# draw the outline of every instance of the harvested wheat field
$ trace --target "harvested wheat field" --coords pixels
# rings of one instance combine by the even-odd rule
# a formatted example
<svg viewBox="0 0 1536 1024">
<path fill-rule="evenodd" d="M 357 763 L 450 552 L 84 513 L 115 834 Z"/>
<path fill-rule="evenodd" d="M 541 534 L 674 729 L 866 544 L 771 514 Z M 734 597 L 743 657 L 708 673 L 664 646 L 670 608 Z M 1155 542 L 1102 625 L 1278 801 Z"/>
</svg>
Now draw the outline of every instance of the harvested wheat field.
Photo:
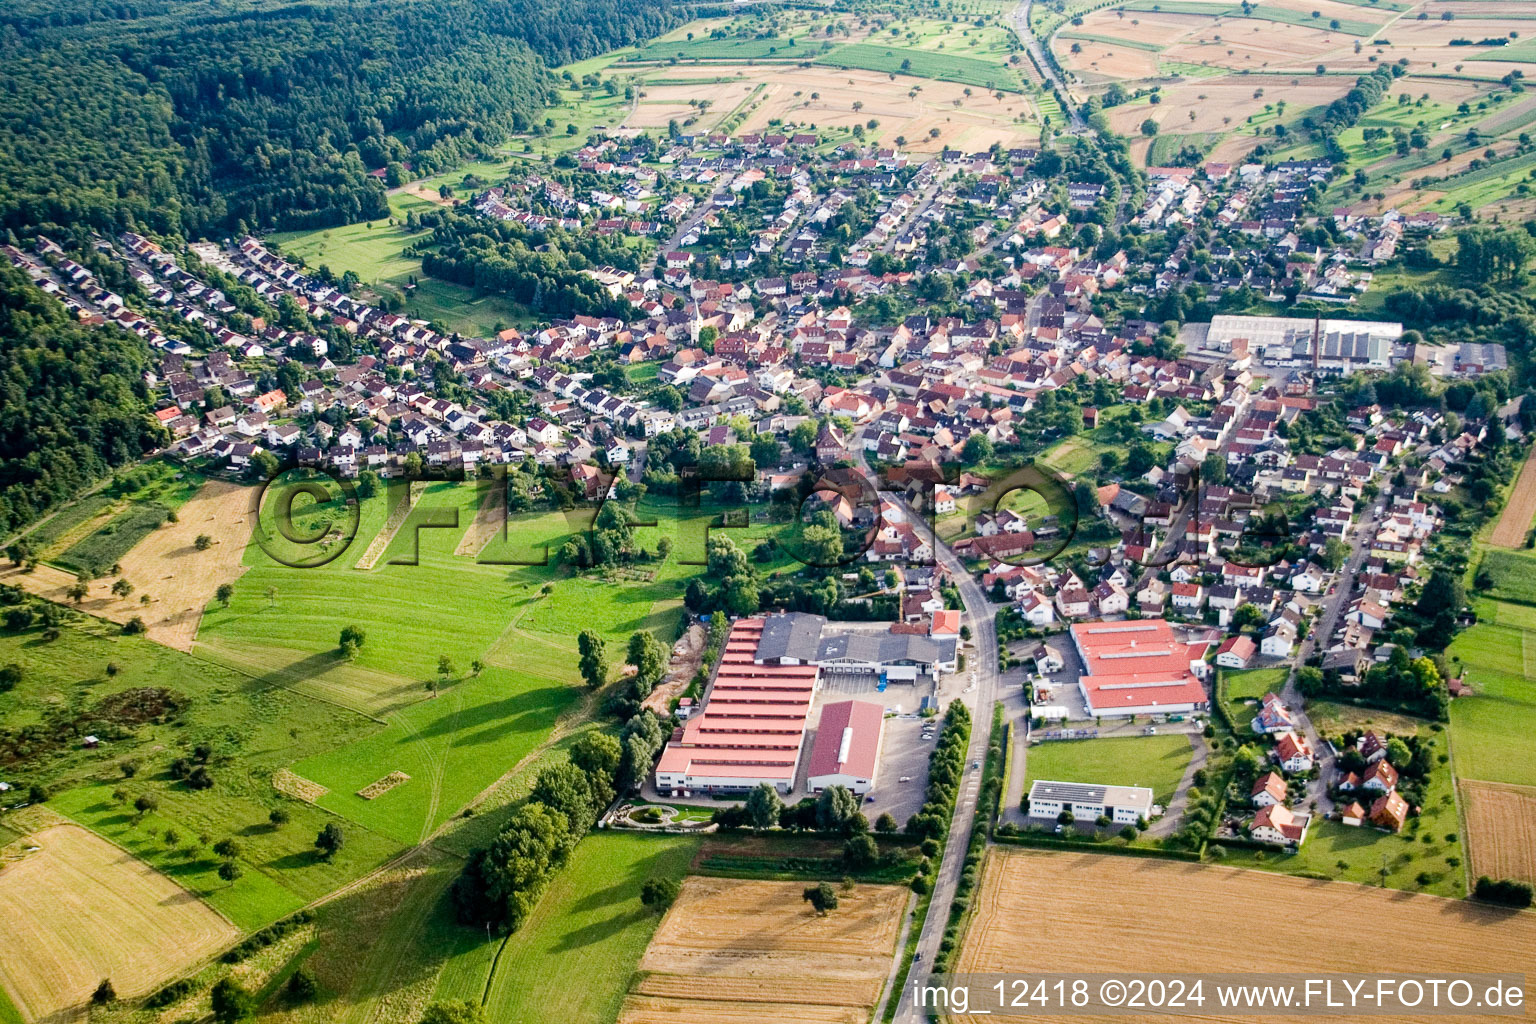
<svg viewBox="0 0 1536 1024">
<path fill-rule="evenodd" d="M 1220 866 L 1118 856 L 993 849 L 986 863 L 980 897 L 955 970 L 965 972 L 1232 972 L 1236 973 L 1339 972 L 1379 969 L 1397 974 L 1522 973 L 1529 976 L 1527 1002 L 1536 987 L 1536 914 L 1511 912 L 1439 897 Z M 1240 922 L 1282 921 L 1297 933 L 1320 939 L 1300 942 L 1232 941 Z M 1205 1021 L 1283 1021 L 1291 1018 L 1210 1014 Z M 1348 922 L 1391 921 L 1391 928 L 1349 927 Z M 1114 1022 L 1125 1017 L 1093 1016 L 1076 1019 Z M 1436 1019 L 1393 1015 L 1394 1022 Z"/>
<path fill-rule="evenodd" d="M 235 926 L 165 876 L 111 844 L 74 824 L 51 825 L 16 842 L 38 848 L 0 869 L 0 980 L 17 1007 L 28 1020 L 65 1019 L 82 1010 L 101 979 L 110 978 L 119 998 L 142 996 L 239 937 Z"/>
<path fill-rule="evenodd" d="M 1520 473 L 1515 486 L 1490 538 L 1491 546 L 1505 548 L 1522 548 L 1526 536 L 1536 515 L 1536 449 L 1532 449 Z"/>
<path fill-rule="evenodd" d="M 1002 101 L 982 88 L 972 87 L 969 97 L 963 84 L 855 69 L 774 65 L 711 65 L 698 67 L 666 67 L 655 74 L 667 84 L 644 86 L 645 95 L 626 127 L 665 125 L 667 111 L 684 112 L 688 99 L 709 99 L 713 103 L 700 125 L 716 124 L 750 97 L 738 134 L 774 130 L 774 122 L 822 130 L 849 127 L 878 119 L 877 139 L 890 144 L 898 135 L 906 138 L 905 150 L 927 153 L 952 145 L 976 146 L 985 135 L 984 149 L 994 138 L 1006 146 L 1033 145 L 1039 138 L 1038 113 L 1028 96 L 1006 92 Z"/>
<path fill-rule="evenodd" d="M 1495 878 L 1515 878 L 1536 884 L 1536 788 L 1479 781 L 1462 781 L 1460 785 L 1465 811 L 1471 875 Z"/>
<path fill-rule="evenodd" d="M 1118 133 L 1135 136 L 1142 121 L 1150 117 L 1165 131 L 1183 133 L 1233 131 L 1242 135 L 1247 116 L 1263 113 L 1265 105 L 1283 98 L 1293 110 L 1325 105 L 1349 90 L 1353 83 L 1347 79 L 1299 79 L 1300 84 L 1293 86 L 1289 77 L 1263 76 L 1244 76 L 1210 80 L 1194 79 L 1163 88 L 1163 102 L 1155 106 L 1118 106 L 1107 112 L 1111 126 Z"/>
<path fill-rule="evenodd" d="M 16 585 L 36 595 L 118 623 L 143 618 L 149 639 L 180 650 L 190 650 L 203 612 L 221 584 L 234 582 L 246 571 L 241 560 L 255 525 L 254 503 L 259 489 L 216 480 L 208 482 L 177 511 L 178 522 L 161 525 L 121 558 L 122 579 L 132 584 L 133 592 L 122 598 L 111 591 L 118 577 L 105 577 L 88 583 L 88 596 L 76 603 L 67 593 L 79 580 L 74 574 L 44 564 L 27 573 L 10 566 L 0 572 L 0 582 Z M 211 542 L 207 550 L 198 551 L 194 543 L 199 535 L 207 535 Z"/>
<path fill-rule="evenodd" d="M 649 945 L 619 1018 L 620 1024 L 719 1024 L 784 1019 L 811 1024 L 865 1024 L 881 995 L 910 893 L 902 886 L 859 885 L 850 892 L 839 892 L 839 908 L 822 918 L 802 899 L 803 883 L 689 877 Z"/>
<path fill-rule="evenodd" d="M 1141 50 L 1119 43 L 1114 44 L 1076 39 L 1063 39 L 1058 44 L 1058 56 L 1065 67 L 1081 76 L 1086 83 L 1093 84 L 1115 80 L 1131 80 L 1156 77 L 1158 70 L 1158 53 Z M 1070 48 L 1073 44 L 1079 47 L 1079 52 L 1073 53 Z"/>
</svg>

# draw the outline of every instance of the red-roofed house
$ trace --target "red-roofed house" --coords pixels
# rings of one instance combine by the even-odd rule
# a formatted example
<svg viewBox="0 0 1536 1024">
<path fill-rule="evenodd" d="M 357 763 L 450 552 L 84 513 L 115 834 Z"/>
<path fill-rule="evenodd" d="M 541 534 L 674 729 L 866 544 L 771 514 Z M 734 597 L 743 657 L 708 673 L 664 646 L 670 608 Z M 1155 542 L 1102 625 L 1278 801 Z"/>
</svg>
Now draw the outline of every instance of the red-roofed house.
<svg viewBox="0 0 1536 1024">
<path fill-rule="evenodd" d="M 1315 762 L 1315 758 L 1304 736 L 1290 731 L 1280 736 L 1275 749 L 1276 760 L 1286 771 L 1294 773 L 1309 771 Z"/>
<path fill-rule="evenodd" d="M 1250 637 L 1240 635 L 1226 640 L 1218 650 L 1215 661 L 1219 666 L 1235 669 L 1246 669 L 1258 648 Z"/>
<path fill-rule="evenodd" d="M 1287 787 L 1284 779 L 1278 772 L 1270 771 L 1258 778 L 1252 788 L 1251 799 L 1254 806 L 1260 808 L 1284 803 L 1287 795 Z"/>
<path fill-rule="evenodd" d="M 1250 827 L 1250 837 L 1263 842 L 1300 845 L 1304 839 L 1307 825 L 1305 820 L 1298 822 L 1292 811 L 1280 804 L 1275 804 L 1260 809 L 1256 814 Z"/>
</svg>

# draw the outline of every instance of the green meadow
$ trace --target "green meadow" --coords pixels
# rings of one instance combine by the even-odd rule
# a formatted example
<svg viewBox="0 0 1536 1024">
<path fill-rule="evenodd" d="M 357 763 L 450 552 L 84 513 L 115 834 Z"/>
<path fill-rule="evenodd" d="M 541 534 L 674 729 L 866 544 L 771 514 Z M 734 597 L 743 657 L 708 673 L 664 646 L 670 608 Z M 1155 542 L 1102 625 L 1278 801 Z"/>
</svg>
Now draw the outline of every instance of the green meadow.
<svg viewBox="0 0 1536 1024">
<path fill-rule="evenodd" d="M 1173 795 L 1192 756 L 1190 741 L 1184 734 L 1044 742 L 1029 746 L 1026 761 L 1028 782 L 1039 780 L 1145 787 L 1152 789 L 1155 801 L 1166 805 Z"/>
<path fill-rule="evenodd" d="M 1463 778 L 1530 786 L 1536 785 L 1536 634 L 1526 628 L 1483 621 L 1460 634 L 1449 651 L 1475 695 L 1456 699 L 1451 706 L 1451 732 L 1455 747 L 1457 774 Z"/>
<path fill-rule="evenodd" d="M 506 940 L 487 984 L 478 972 L 444 972 L 438 997 L 471 997 L 483 989 L 488 1017 L 500 1024 L 537 1024 L 552 1020 L 607 1024 L 616 1018 L 635 969 L 662 917 L 639 903 L 640 888 L 649 877 L 666 877 L 681 880 L 699 844 L 698 837 L 595 832 L 582 840 L 522 928 Z"/>
<path fill-rule="evenodd" d="M 855 43 L 842 46 L 815 59 L 818 64 L 908 75 L 1018 93 L 1024 87 L 1017 71 L 998 62 L 928 50 L 912 49 L 875 43 Z"/>
</svg>

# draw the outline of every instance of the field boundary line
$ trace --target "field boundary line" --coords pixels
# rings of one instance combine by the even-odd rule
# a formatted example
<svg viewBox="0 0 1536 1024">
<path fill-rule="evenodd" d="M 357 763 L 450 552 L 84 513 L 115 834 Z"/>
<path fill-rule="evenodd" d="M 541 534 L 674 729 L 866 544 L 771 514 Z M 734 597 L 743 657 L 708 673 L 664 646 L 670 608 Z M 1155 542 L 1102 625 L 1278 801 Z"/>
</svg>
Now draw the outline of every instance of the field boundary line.
<svg viewBox="0 0 1536 1024">
<path fill-rule="evenodd" d="M 329 697 L 299 689 L 289 683 L 273 682 L 268 685 L 266 689 L 281 688 L 288 689 L 307 698 L 317 700 L 362 716 L 381 725 L 389 725 L 388 720 L 362 710 Z M 263 679 L 247 669 L 201 655 L 195 649 L 184 653 L 213 666 L 235 672 L 259 683 Z"/>
</svg>

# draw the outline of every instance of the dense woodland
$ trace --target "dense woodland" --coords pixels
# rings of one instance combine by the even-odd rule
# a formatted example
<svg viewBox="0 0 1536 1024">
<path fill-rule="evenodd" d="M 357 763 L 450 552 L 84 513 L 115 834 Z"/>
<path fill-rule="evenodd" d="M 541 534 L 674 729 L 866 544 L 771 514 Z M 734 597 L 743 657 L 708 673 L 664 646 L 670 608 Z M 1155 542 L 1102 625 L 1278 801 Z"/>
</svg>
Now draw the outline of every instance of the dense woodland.
<svg viewBox="0 0 1536 1024">
<path fill-rule="evenodd" d="M 0 270 L 0 536 L 34 518 L 115 468 L 134 460 L 164 440 L 164 430 L 151 414 L 143 373 L 150 358 L 141 340 L 112 328 L 91 329 L 73 323 L 63 306 L 31 285 L 21 273 L 4 265 Z"/>
<path fill-rule="evenodd" d="M 614 0 L 453 0 L 429 5 L 400 0 L 354 3 L 263 3 L 238 9 L 217 0 L 107 4 L 86 0 L 44 4 L 28 0 L 0 10 L 0 224 L 19 231 L 83 223 L 99 229 L 137 228 L 189 237 L 228 230 L 318 227 L 386 215 L 383 183 L 368 173 L 396 160 L 426 171 L 448 167 L 531 125 L 554 89 L 549 67 L 649 38 L 682 20 L 669 0 L 619 4 Z"/>
</svg>

